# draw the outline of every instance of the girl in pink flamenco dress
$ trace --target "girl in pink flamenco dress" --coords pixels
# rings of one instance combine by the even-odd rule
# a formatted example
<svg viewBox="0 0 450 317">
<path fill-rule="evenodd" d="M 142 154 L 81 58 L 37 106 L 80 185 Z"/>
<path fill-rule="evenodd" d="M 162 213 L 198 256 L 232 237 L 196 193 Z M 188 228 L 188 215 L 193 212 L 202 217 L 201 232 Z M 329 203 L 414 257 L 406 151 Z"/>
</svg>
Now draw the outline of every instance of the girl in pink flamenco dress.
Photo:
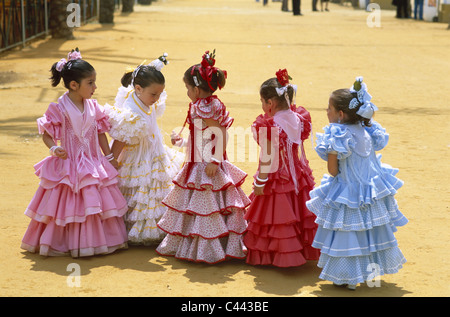
<svg viewBox="0 0 450 317">
<path fill-rule="evenodd" d="M 308 138 L 311 128 L 311 118 L 307 110 L 302 107 L 291 104 L 296 87 L 289 83 L 289 77 L 286 70 L 280 70 L 277 74 L 277 78 L 271 78 L 262 84 L 260 91 L 262 107 L 265 114 L 258 116 L 252 126 L 254 137 L 261 148 L 261 153 L 258 171 L 255 176 L 253 193 L 249 196 L 252 202 L 247 211 L 245 218 L 249 224 L 244 240 L 248 253 L 246 263 L 253 265 L 271 265 L 279 267 L 286 267 L 299 266 L 305 264 L 307 260 L 319 260 L 319 250 L 311 247 L 317 227 L 315 223 L 315 215 L 306 208 L 305 203 L 309 198 L 309 191 L 314 188 L 314 180 L 304 152 L 303 141 Z M 299 158 L 299 149 L 302 155 Z"/>
<path fill-rule="evenodd" d="M 62 78 L 68 91 L 58 99 L 58 103 L 51 103 L 43 116 L 37 120 L 39 131 L 43 136 L 43 141 L 50 149 L 50 156 L 35 165 L 36 174 L 40 179 L 40 184 L 25 213 L 31 220 L 22 241 L 21 247 L 27 251 L 47 256 L 69 255 L 79 257 L 110 253 L 118 249 L 127 247 L 127 235 L 123 217 L 127 209 L 127 204 L 117 185 L 117 172 L 111 163 L 114 159 L 111 155 L 105 132 L 109 130 L 108 118 L 96 100 L 90 99 L 96 88 L 95 84 L 96 76 L 94 68 L 87 62 L 81 59 L 81 54 L 77 50 L 69 53 L 67 60 L 63 59 L 52 66 L 52 85 L 56 87 Z"/>
<path fill-rule="evenodd" d="M 187 142 L 178 135 L 172 135 L 172 143 L 181 146 L 187 144 L 187 159 L 182 169 L 173 180 L 175 186 L 162 202 L 169 208 L 158 223 L 158 227 L 168 234 L 155 250 L 161 255 L 173 256 L 179 259 L 212 264 L 231 258 L 245 259 L 245 247 L 242 240 L 246 227 L 244 212 L 250 201 L 241 188 L 247 174 L 226 160 L 226 131 L 231 125 L 233 121 L 223 103 L 213 94 L 216 89 L 225 86 L 226 73 L 215 67 L 214 53 L 206 52 L 201 64 L 192 66 L 185 72 L 184 77 L 188 96 L 191 100 L 186 121 L 190 131 Z"/>
</svg>

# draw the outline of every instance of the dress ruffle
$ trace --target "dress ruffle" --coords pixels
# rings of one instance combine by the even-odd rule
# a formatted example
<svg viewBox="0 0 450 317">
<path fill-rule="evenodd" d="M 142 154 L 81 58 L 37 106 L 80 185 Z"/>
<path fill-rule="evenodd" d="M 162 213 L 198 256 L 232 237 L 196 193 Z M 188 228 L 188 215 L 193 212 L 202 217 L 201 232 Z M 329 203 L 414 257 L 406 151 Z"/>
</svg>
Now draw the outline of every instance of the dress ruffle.
<svg viewBox="0 0 450 317">
<path fill-rule="evenodd" d="M 203 119 L 212 119 L 216 121 L 223 127 L 227 128 L 231 126 L 234 120 L 233 118 L 229 116 L 229 113 L 224 105 L 215 95 L 214 95 L 207 98 L 198 99 L 197 101 L 191 104 L 191 119 L 194 120 L 198 118 Z"/>
<path fill-rule="evenodd" d="M 54 103 L 51 103 L 48 108 L 43 117 L 37 119 L 38 130 L 39 134 L 44 134 L 45 131 L 51 136 L 53 140 L 61 140 L 61 134 L 62 122 L 64 121 L 64 117 L 58 108 L 58 104 Z"/>
<path fill-rule="evenodd" d="M 199 191 L 209 190 L 216 191 L 221 191 L 226 189 L 230 186 L 239 187 L 244 183 L 247 174 L 226 160 L 223 160 L 221 164 L 213 178 L 207 176 L 204 171 L 208 163 L 206 162 L 197 163 L 193 164 L 192 170 L 190 172 L 188 178 L 188 167 L 186 164 L 177 176 L 172 181 L 178 186 L 185 189 L 191 189 Z"/>
<path fill-rule="evenodd" d="M 34 166 L 35 170 L 35 174 L 41 179 L 40 185 L 46 189 L 50 189 L 60 184 L 65 184 L 70 187 L 73 191 L 77 192 L 81 189 L 89 185 L 108 186 L 117 184 L 117 176 L 118 174 L 114 167 L 102 156 L 101 158 L 88 160 L 86 157 L 82 156 L 78 162 L 68 159 L 65 160 L 52 156 L 45 158 Z"/>
<path fill-rule="evenodd" d="M 386 164 L 381 164 L 381 154 L 376 158 L 379 163 L 379 167 L 380 174 L 371 173 L 367 182 L 361 183 L 354 181 L 349 182 L 341 177 L 332 177 L 325 174 L 321 181 L 320 187 L 315 188 L 310 194 L 312 200 L 319 200 L 321 205 L 336 209 L 341 208 L 341 205 L 345 205 L 351 208 L 358 208 L 373 204 L 381 200 L 386 197 L 395 195 L 399 188 L 403 187 L 403 182 L 395 176 L 398 170 L 391 167 Z"/>
<path fill-rule="evenodd" d="M 244 242 L 248 250 L 247 263 L 254 265 L 271 265 L 282 267 L 298 266 L 304 264 L 308 260 L 317 260 L 319 257 L 319 250 L 312 247 L 312 244 L 317 226 L 314 222 L 316 216 L 307 210 L 304 204 L 308 197 L 307 191 L 303 190 L 297 195 L 292 191 L 285 193 L 274 193 L 270 195 L 257 196 L 251 195 L 252 203 L 247 212 L 245 218 L 248 222 L 247 232 L 244 238 Z"/>
<path fill-rule="evenodd" d="M 32 219 L 22 241 L 21 248 L 33 253 L 38 253 L 44 256 L 61 256 L 70 255 L 73 257 L 80 257 L 111 253 L 118 249 L 127 248 L 127 233 L 122 218 L 116 217 L 110 217 L 103 220 L 100 214 L 94 214 L 85 217 L 84 222 L 72 222 L 62 226 L 57 225 L 54 220 L 47 223 L 40 222 Z"/>
<path fill-rule="evenodd" d="M 133 89 L 129 87 L 120 87 L 113 107 L 108 105 L 106 108 L 109 115 L 112 126 L 110 133 L 111 138 L 126 143 L 118 158 L 119 166 L 119 186 L 128 204 L 129 209 L 125 217 L 129 242 L 135 244 L 152 245 L 161 241 L 166 234 L 157 227 L 157 223 L 168 208 L 162 204 L 162 200 L 174 186 L 172 180 L 178 172 L 184 160 L 184 154 L 168 147 L 164 143 L 156 121 L 157 117 L 163 115 L 167 96 L 165 90 L 161 95 L 158 101 L 147 110 L 134 94 Z"/>
<path fill-rule="evenodd" d="M 145 121 L 139 116 L 128 108 L 117 108 L 116 106 L 112 106 L 108 104 L 105 104 L 105 109 L 110 121 L 111 127 L 109 134 L 113 139 L 129 144 L 138 144 L 141 139 L 147 135 L 147 126 Z"/>
<path fill-rule="evenodd" d="M 127 210 L 126 204 L 116 184 L 104 187 L 96 185 L 89 185 L 84 187 L 76 194 L 67 184 L 60 184 L 47 190 L 40 185 L 24 214 L 32 219 L 22 241 L 22 247 L 31 252 L 38 252 L 42 255 L 65 255 L 70 253 L 74 257 L 108 253 L 127 246 L 127 240 L 124 222 L 122 218 Z"/>
<path fill-rule="evenodd" d="M 183 158 L 179 155 L 170 156 L 169 151 L 155 158 L 151 162 L 141 161 L 137 164 L 128 165 L 124 162 L 120 170 L 119 180 L 121 185 L 122 193 L 128 202 L 129 210 L 125 218 L 130 242 L 135 243 L 152 244 L 161 241 L 166 234 L 157 227 L 157 223 L 168 209 L 162 203 L 162 201 L 174 186 L 171 180 L 177 173 L 182 163 Z"/>
<path fill-rule="evenodd" d="M 362 283 L 379 275 L 396 273 L 406 261 L 399 248 L 394 234 L 399 226 L 405 226 L 408 221 L 400 211 L 394 196 L 404 183 L 396 177 L 398 170 L 381 162 L 381 155 L 376 155 L 375 150 L 384 148 L 388 140 L 388 135 L 379 123 L 373 122 L 372 127 L 352 126 L 333 124 L 324 128 L 325 133 L 319 136 L 316 150 L 320 157 L 326 160 L 329 152 L 337 153 L 339 161 L 339 173 L 334 177 L 325 174 L 320 185 L 310 192 L 311 199 L 306 203 L 308 209 L 316 215 L 316 222 L 319 226 L 312 245 L 322 251 L 318 265 L 323 269 L 320 278 L 332 281 L 337 284 L 355 284 Z M 376 271 L 371 270 L 374 266 Z"/>
<path fill-rule="evenodd" d="M 244 217 L 245 209 L 251 202 L 239 186 L 244 182 L 246 174 L 242 171 L 227 161 L 223 161 L 214 178 L 207 177 L 204 171 L 207 163 L 195 163 L 188 179 L 186 179 L 186 164 L 174 180 L 175 187 L 165 198 L 163 202 L 169 209 L 158 223 L 158 227 L 168 233 L 156 250 L 159 254 L 197 262 L 216 263 L 229 258 L 245 258 L 245 247 L 242 241 L 242 237 L 247 227 Z"/>
<path fill-rule="evenodd" d="M 299 266 L 305 264 L 307 260 L 318 260 L 320 251 L 312 246 L 317 226 L 315 222 L 315 215 L 306 208 L 305 203 L 309 198 L 309 192 L 315 184 L 312 172 L 305 157 L 298 158 L 299 145 L 295 144 L 289 149 L 293 154 L 293 165 L 291 169 L 287 154 L 288 148 L 288 137 L 284 130 L 277 126 L 273 118 L 266 115 L 259 115 L 252 126 L 255 140 L 259 143 L 267 139 L 273 142 L 278 140 L 280 165 L 277 170 L 268 174 L 268 179 L 264 187 L 264 195 L 260 196 L 250 195 L 252 202 L 247 211 L 245 218 L 248 223 L 248 228 L 244 238 L 244 242 L 247 248 L 247 263 L 254 265 L 273 265 L 279 267 L 286 267 Z M 301 139 L 304 140 L 308 137 L 311 130 L 310 115 L 304 108 L 293 105 L 290 109 L 299 114 L 301 119 Z M 296 184 L 293 180 L 292 170 L 296 172 Z"/>
<path fill-rule="evenodd" d="M 406 260 L 398 247 L 394 247 L 375 252 L 365 256 L 339 257 L 333 257 L 323 253 L 321 255 L 318 263 L 318 267 L 323 268 L 319 278 L 333 282 L 339 285 L 345 284 L 352 285 L 356 285 L 359 283 L 363 283 L 376 277 L 386 274 L 395 274 L 402 268 Z"/>
<path fill-rule="evenodd" d="M 126 202 L 117 185 L 117 172 L 114 168 L 105 158 L 98 147 L 97 134 L 107 132 L 110 127 L 107 115 L 94 99 L 85 104 L 85 114 L 79 127 L 83 129 L 80 139 L 71 123 L 72 118 L 67 110 L 66 98 L 64 96 L 59 99 L 60 104 L 52 103 L 42 118 L 37 119 L 39 133 L 48 132 L 54 140 L 61 140 L 61 144 L 68 154 L 68 158 L 64 160 L 53 156 L 45 158 L 34 166 L 36 175 L 40 178 L 40 185 L 24 213 L 32 219 L 22 241 L 22 248 L 31 252 L 38 252 L 43 255 L 63 255 L 70 254 L 75 257 L 109 253 L 117 249 L 127 247 L 126 230 L 123 217 L 127 210 Z"/>
<path fill-rule="evenodd" d="M 317 144 L 316 151 L 322 159 L 327 160 L 329 152 L 337 152 L 339 160 L 343 159 L 351 155 L 353 148 L 354 150 L 355 144 L 351 131 L 347 129 L 344 125 L 338 124 L 330 124 L 324 128 L 324 134 L 317 133 Z"/>
</svg>

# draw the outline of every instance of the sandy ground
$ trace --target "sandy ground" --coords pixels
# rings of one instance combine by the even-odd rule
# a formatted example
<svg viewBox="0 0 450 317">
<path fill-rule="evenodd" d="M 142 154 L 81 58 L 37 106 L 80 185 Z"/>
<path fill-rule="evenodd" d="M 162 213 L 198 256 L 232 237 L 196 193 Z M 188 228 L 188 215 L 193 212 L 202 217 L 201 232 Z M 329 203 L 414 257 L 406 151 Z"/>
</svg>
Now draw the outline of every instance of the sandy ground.
<svg viewBox="0 0 450 317">
<path fill-rule="evenodd" d="M 366 25 L 367 12 L 333 4 L 330 12 L 311 12 L 310 3 L 302 4 L 303 17 L 280 11 L 280 4 L 270 2 L 267 8 L 251 0 L 162 0 L 147 7 L 137 6 L 134 13 L 128 15 L 116 14 L 114 25 L 89 24 L 75 30 L 75 40 L 40 40 L 25 48 L 4 53 L 0 57 L 0 161 L 1 167 L 0 196 L 1 220 L 0 229 L 0 296 L 227 296 L 289 297 L 302 296 L 321 297 L 342 296 L 381 297 L 449 296 L 449 197 L 450 115 L 449 111 L 450 35 L 446 24 L 430 23 L 395 19 L 393 11 L 381 11 L 381 28 L 371 28 Z M 112 103 L 125 67 L 155 58 L 168 51 L 170 63 L 164 69 L 168 99 L 165 116 L 159 120 L 160 127 L 166 134 L 183 124 L 188 103 L 182 76 L 187 67 L 200 61 L 203 51 L 217 49 L 217 66 L 229 71 L 227 86 L 218 93 L 235 119 L 234 127 L 248 128 L 261 111 L 258 92 L 259 85 L 280 68 L 287 68 L 299 88 L 296 101 L 311 112 L 314 132 L 320 132 L 327 121 L 325 110 L 330 92 L 338 88 L 350 87 L 355 77 L 362 74 L 379 109 L 375 117 L 390 132 L 390 143 L 382 152 L 384 162 L 400 169 L 399 176 L 405 183 L 396 196 L 402 211 L 410 220 L 408 225 L 400 228 L 396 235 L 407 262 L 398 274 L 382 276 L 380 288 L 362 285 L 354 292 L 333 287 L 331 283 L 318 278 L 320 270 L 313 261 L 299 268 L 284 269 L 248 266 L 242 261 L 231 261 L 213 265 L 199 264 L 158 256 L 152 247 L 134 247 L 109 255 L 78 259 L 68 257 L 48 258 L 22 251 L 19 244 L 30 220 L 23 213 L 38 186 L 33 166 L 49 153 L 38 135 L 35 121 L 65 89 L 51 87 L 48 79 L 50 66 L 78 46 L 84 58 L 96 67 L 98 89 L 95 96 L 101 103 Z M 325 162 L 320 160 L 308 140 L 306 150 L 317 184 L 326 170 Z M 71 287 L 67 282 L 71 263 L 78 264 L 81 270 L 80 287 Z M 234 158 L 235 164 L 253 176 L 257 163 L 247 158 Z M 250 195 L 250 178 L 242 187 Z M 247 148 L 249 144 L 239 144 L 235 149 Z"/>
</svg>

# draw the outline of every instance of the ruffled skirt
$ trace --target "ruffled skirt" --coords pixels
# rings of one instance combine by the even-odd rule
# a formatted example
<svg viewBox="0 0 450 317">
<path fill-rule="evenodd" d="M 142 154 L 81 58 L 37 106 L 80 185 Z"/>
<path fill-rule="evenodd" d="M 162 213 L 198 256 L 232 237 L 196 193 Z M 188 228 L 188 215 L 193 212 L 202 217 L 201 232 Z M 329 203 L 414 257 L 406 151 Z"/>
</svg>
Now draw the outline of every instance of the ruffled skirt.
<svg viewBox="0 0 450 317">
<path fill-rule="evenodd" d="M 68 171 L 72 170 L 72 162 L 54 157 L 48 157 L 35 166 L 37 175 L 41 178 L 41 182 L 25 213 L 31 220 L 23 238 L 21 247 L 30 252 L 37 253 L 46 256 L 70 255 L 74 257 L 79 257 L 110 253 L 118 249 L 127 247 L 127 241 L 126 230 L 123 217 L 127 209 L 126 202 L 117 185 L 117 171 L 107 162 L 95 173 L 96 177 L 86 174 L 78 184 L 71 183 Z"/>
<path fill-rule="evenodd" d="M 250 195 L 252 202 L 245 216 L 248 223 L 248 228 L 244 238 L 244 242 L 248 251 L 246 262 L 252 265 L 271 265 L 279 267 L 290 267 L 303 265 L 308 260 L 318 260 L 320 253 L 318 249 L 311 247 L 317 227 L 314 221 L 316 216 L 306 208 L 305 204 L 309 197 L 309 191 L 315 185 L 311 176 L 309 177 L 302 177 L 298 179 L 299 193 L 295 193 L 293 181 L 288 182 L 277 180 L 269 180 L 265 187 L 265 195 L 259 196 Z"/>
<path fill-rule="evenodd" d="M 242 238 L 246 230 L 246 223 L 244 219 L 245 208 L 249 205 L 250 201 L 240 187 L 248 175 L 227 161 L 223 161 L 216 174 L 213 178 L 208 177 L 204 171 L 207 163 L 194 163 L 189 177 L 187 171 L 189 166 L 185 165 L 173 181 L 175 185 L 163 202 L 169 209 L 158 223 L 158 227 L 168 234 L 156 249 L 160 255 L 171 256 L 181 259 L 212 264 L 222 261 L 228 258 L 245 258 L 245 249 Z"/>
<path fill-rule="evenodd" d="M 147 159 L 142 158 L 138 159 L 131 157 L 122 161 L 119 171 L 119 183 L 120 189 L 128 204 L 128 211 L 125 216 L 129 243 L 134 244 L 138 244 L 149 245 L 161 242 L 165 235 L 165 233 L 157 227 L 157 223 L 166 212 L 168 208 L 162 204 L 162 200 L 170 191 L 173 187 L 172 179 L 179 171 L 184 160 L 184 154 L 164 146 L 164 150 L 163 154 Z"/>
<path fill-rule="evenodd" d="M 322 269 L 320 278 L 331 281 L 337 284 L 350 284 L 355 285 L 372 279 L 379 275 L 396 273 L 406 261 L 398 246 L 394 233 L 397 226 L 404 226 L 408 221 L 398 208 L 394 195 L 402 185 L 402 181 L 394 176 L 397 171 L 393 169 L 381 176 L 373 177 L 370 184 L 353 186 L 345 184 L 337 177 L 324 176 L 320 186 L 310 192 L 311 200 L 307 201 L 307 206 L 317 217 L 316 222 L 319 226 L 312 245 L 322 251 L 318 264 Z"/>
</svg>

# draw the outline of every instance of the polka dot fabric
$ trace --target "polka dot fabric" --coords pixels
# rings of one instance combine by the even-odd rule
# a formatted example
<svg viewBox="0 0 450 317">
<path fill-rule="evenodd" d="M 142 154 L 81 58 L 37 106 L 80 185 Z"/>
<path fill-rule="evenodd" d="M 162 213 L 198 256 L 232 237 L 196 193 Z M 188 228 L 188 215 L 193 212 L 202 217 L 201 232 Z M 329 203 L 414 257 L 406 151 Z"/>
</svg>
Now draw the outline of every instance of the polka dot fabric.
<svg viewBox="0 0 450 317">
<path fill-rule="evenodd" d="M 380 162 L 382 158 L 374 152 L 387 145 L 388 135 L 379 123 L 373 122 L 369 129 L 359 125 L 332 124 L 324 128 L 325 133 L 318 135 L 318 143 L 316 151 L 325 161 L 330 151 L 338 151 L 339 173 L 334 177 L 327 175 L 323 177 L 320 185 L 310 192 L 311 199 L 305 205 L 317 216 L 316 222 L 319 226 L 314 238 L 313 247 L 319 248 L 321 252 L 318 265 L 322 270 L 319 278 L 331 281 L 336 284 L 356 285 L 384 274 L 396 274 L 406 261 L 398 246 L 398 243 L 394 235 L 398 227 L 406 225 L 408 221 L 398 208 L 395 194 L 404 183 L 395 176 L 398 170 Z M 363 147 L 354 140 L 366 140 Z M 361 147 L 366 151 L 362 156 Z"/>
</svg>

